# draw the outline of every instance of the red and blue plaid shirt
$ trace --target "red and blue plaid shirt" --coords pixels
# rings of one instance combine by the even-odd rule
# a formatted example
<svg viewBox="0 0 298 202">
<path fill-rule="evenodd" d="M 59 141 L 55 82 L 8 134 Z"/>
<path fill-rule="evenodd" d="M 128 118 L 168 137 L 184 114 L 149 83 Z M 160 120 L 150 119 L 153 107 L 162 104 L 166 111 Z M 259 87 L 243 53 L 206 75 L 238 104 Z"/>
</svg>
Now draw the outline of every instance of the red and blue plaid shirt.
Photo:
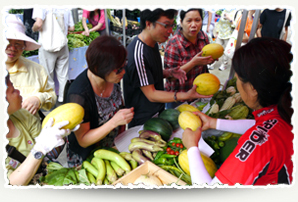
<svg viewBox="0 0 298 202">
<path fill-rule="evenodd" d="M 168 40 L 165 50 L 164 59 L 164 68 L 166 69 L 171 68 L 180 67 L 184 65 L 190 61 L 195 55 L 199 53 L 206 44 L 209 44 L 209 40 L 207 34 L 202 31 L 199 32 L 197 36 L 197 41 L 195 45 L 193 44 L 184 37 L 180 29 L 172 38 Z M 186 92 L 192 88 L 194 79 L 200 74 L 208 71 L 207 67 L 201 66 L 196 66 L 190 70 L 187 74 L 187 79 L 184 84 L 179 84 L 179 79 L 172 80 L 166 79 L 165 87 L 166 91 L 175 92 L 173 91 L 182 92 Z"/>
</svg>

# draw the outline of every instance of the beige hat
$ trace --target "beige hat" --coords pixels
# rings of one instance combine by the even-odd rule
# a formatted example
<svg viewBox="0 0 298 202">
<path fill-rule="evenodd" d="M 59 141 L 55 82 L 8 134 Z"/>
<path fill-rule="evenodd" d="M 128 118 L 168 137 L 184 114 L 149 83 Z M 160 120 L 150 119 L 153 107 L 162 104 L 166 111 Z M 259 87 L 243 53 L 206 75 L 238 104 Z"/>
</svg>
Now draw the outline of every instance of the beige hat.
<svg viewBox="0 0 298 202">
<path fill-rule="evenodd" d="M 36 41 L 25 34 L 25 27 L 23 24 L 23 23 L 20 18 L 13 14 L 7 14 L 5 20 L 6 30 L 5 34 L 7 39 L 21 40 L 26 42 L 26 45 L 25 50 L 30 51 L 38 49 L 42 46 L 38 43 Z"/>
</svg>

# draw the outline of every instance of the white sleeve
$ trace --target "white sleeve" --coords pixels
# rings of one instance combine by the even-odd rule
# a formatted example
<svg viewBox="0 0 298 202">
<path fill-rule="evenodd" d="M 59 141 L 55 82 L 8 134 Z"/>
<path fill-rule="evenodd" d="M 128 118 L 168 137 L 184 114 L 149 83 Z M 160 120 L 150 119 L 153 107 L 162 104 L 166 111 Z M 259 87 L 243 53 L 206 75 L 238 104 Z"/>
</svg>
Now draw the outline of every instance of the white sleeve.
<svg viewBox="0 0 298 202">
<path fill-rule="evenodd" d="M 36 18 L 39 18 L 43 20 L 44 22 L 46 14 L 46 10 L 39 7 L 34 7 L 33 10 L 32 15 L 32 19 L 36 20 Z"/>
<path fill-rule="evenodd" d="M 199 148 L 197 147 L 192 147 L 187 150 L 189 165 L 191 178 L 193 186 L 195 184 L 199 185 L 206 184 L 208 184 L 209 185 L 212 181 L 212 179 L 206 169 L 200 154 Z"/>
<path fill-rule="evenodd" d="M 250 128 L 254 125 L 255 125 L 255 120 L 253 119 L 247 119 L 231 120 L 221 119 L 217 119 L 217 122 L 216 129 L 219 130 L 231 132 L 239 134 L 243 134 Z"/>
</svg>

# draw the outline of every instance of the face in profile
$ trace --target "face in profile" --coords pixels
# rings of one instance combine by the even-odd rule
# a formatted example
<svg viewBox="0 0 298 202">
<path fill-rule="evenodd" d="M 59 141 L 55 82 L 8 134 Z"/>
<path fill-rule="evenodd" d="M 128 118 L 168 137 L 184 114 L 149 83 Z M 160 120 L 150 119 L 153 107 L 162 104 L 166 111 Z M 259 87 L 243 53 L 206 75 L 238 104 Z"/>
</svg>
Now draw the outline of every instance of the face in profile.
<svg viewBox="0 0 298 202">
<path fill-rule="evenodd" d="M 22 105 L 22 97 L 19 90 L 15 89 L 9 78 L 9 76 L 7 76 L 6 79 L 6 83 L 7 87 L 6 92 L 6 99 L 9 104 L 7 110 L 7 112 L 9 115 L 12 114 L 20 109 L 21 109 Z"/>
</svg>

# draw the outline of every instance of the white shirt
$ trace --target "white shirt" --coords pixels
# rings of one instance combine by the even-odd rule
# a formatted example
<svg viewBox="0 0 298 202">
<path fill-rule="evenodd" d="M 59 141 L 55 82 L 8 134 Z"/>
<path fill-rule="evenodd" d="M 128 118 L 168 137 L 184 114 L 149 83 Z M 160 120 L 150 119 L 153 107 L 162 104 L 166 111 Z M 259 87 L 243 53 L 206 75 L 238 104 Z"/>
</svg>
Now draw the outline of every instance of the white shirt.
<svg viewBox="0 0 298 202">
<path fill-rule="evenodd" d="M 46 17 L 48 12 L 53 11 L 53 13 L 58 14 L 65 14 L 63 15 L 64 19 L 64 34 L 67 35 L 68 33 L 68 28 L 74 26 L 74 22 L 72 14 L 70 10 L 66 8 L 64 9 L 48 8 L 34 7 L 32 15 L 32 19 L 36 20 L 38 18 L 42 19 L 44 21 Z"/>
</svg>

